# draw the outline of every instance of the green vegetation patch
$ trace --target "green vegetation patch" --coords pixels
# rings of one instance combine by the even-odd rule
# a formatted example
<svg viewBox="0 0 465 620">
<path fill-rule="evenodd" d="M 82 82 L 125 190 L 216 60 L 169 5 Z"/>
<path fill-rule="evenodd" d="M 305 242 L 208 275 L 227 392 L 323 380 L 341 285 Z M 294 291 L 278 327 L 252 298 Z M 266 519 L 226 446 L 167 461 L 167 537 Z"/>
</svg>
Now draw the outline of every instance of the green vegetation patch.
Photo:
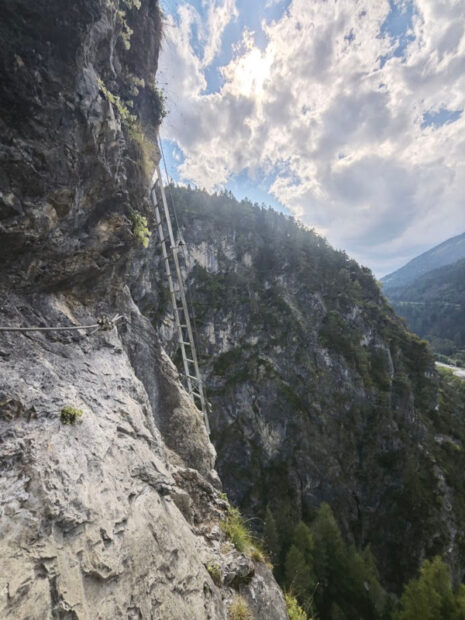
<svg viewBox="0 0 465 620">
<path fill-rule="evenodd" d="M 67 425 L 73 425 L 80 421 L 83 415 L 83 411 L 73 406 L 66 406 L 61 409 L 60 415 L 60 420 L 62 424 Z"/>
<path fill-rule="evenodd" d="M 134 235 L 140 244 L 145 248 L 147 248 L 149 243 L 149 239 L 151 235 L 148 225 L 147 218 L 137 211 L 133 211 L 131 214 L 132 224 L 132 231 Z"/>
<path fill-rule="evenodd" d="M 230 541 L 238 551 L 247 555 L 255 561 L 263 562 L 265 559 L 262 552 L 258 548 L 253 538 L 246 525 L 246 522 L 238 509 L 234 507 L 229 507 L 227 515 L 221 523 L 222 530 Z"/>
<path fill-rule="evenodd" d="M 120 97 L 112 93 L 105 85 L 102 79 L 98 77 L 98 84 L 99 88 L 104 95 L 108 102 L 114 106 L 117 110 L 121 118 L 122 123 L 127 127 L 130 128 L 135 124 L 137 120 L 137 116 L 130 113 L 129 107 L 132 105 L 132 102 L 123 102 Z"/>
<path fill-rule="evenodd" d="M 218 586 L 220 586 L 222 581 L 221 576 L 221 570 L 218 564 L 213 562 L 209 562 L 206 567 L 209 574 L 212 579 L 213 582 Z"/>
<path fill-rule="evenodd" d="M 437 620 L 441 619 L 448 620 L 460 620 L 465 618 L 465 586 L 461 585 L 455 592 L 452 587 L 449 570 L 441 558 L 436 557 L 431 561 L 425 560 L 420 570 L 419 577 L 410 581 L 405 588 L 400 601 L 400 610 L 394 616 L 394 620 Z"/>
<path fill-rule="evenodd" d="M 290 593 L 285 593 L 285 598 L 288 616 L 289 616 L 289 620 L 311 620 L 306 613 L 299 604 L 296 598 Z"/>
</svg>

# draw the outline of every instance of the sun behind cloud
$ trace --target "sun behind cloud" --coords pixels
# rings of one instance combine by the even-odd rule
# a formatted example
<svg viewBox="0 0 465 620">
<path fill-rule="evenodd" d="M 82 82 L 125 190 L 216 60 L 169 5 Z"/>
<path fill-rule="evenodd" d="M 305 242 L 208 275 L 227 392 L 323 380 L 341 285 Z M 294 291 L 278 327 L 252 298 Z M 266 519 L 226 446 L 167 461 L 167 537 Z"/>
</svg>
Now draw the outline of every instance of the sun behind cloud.
<svg viewBox="0 0 465 620">
<path fill-rule="evenodd" d="M 248 49 L 245 54 L 240 56 L 222 69 L 222 73 L 227 82 L 229 89 L 239 96 L 258 96 L 263 89 L 264 84 L 269 77 L 273 61 L 273 56 L 269 53 L 262 53 L 260 49 L 252 45 Z"/>
</svg>

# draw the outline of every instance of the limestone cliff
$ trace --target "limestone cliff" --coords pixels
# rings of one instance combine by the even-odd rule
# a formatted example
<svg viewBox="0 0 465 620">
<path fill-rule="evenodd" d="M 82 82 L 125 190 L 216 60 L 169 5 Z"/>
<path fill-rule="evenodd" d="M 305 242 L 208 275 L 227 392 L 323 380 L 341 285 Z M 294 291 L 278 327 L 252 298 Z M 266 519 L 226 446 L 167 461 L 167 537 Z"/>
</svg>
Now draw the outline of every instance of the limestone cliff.
<svg viewBox="0 0 465 620">
<path fill-rule="evenodd" d="M 262 523 L 267 505 L 275 516 L 284 549 L 288 548 L 293 525 L 301 518 L 310 523 L 320 502 L 329 502 L 348 541 L 360 547 L 371 545 L 385 586 L 398 591 L 404 581 L 414 575 L 423 558 L 444 553 L 460 582 L 465 568 L 464 489 L 460 468 L 465 467 L 463 413 L 444 399 L 427 345 L 409 333 L 386 302 L 370 272 L 330 247 L 321 237 L 279 214 L 235 199 L 227 194 L 213 196 L 183 188 L 171 188 L 188 251 L 188 274 L 196 313 L 202 359 L 213 413 L 211 422 L 220 475 L 231 498 L 258 524 Z M 158 315 L 164 292 L 159 290 L 153 318 L 169 343 L 169 314 Z"/>
<path fill-rule="evenodd" d="M 231 600 L 239 590 L 256 618 L 287 618 L 284 601 L 268 567 L 237 553 L 218 526 L 227 509 L 214 468 L 215 454 L 199 414 L 180 385 L 177 373 L 162 347 L 152 325 L 132 298 L 131 289 L 144 290 L 146 262 L 134 222 L 149 215 L 148 192 L 151 147 L 162 113 L 162 103 L 154 81 L 160 42 L 161 16 L 156 0 L 36 0 L 9 0 L 0 7 L 1 52 L 0 57 L 0 326 L 72 326 L 93 324 L 99 315 L 123 314 L 125 321 L 110 331 L 0 333 L 0 563 L 0 617 L 16 619 L 72 618 L 93 619 L 135 618 L 182 619 L 226 618 Z M 80 423 L 65 425 L 60 413 L 69 406 L 82 412 Z M 207 566 L 216 566 L 215 581 Z"/>
</svg>

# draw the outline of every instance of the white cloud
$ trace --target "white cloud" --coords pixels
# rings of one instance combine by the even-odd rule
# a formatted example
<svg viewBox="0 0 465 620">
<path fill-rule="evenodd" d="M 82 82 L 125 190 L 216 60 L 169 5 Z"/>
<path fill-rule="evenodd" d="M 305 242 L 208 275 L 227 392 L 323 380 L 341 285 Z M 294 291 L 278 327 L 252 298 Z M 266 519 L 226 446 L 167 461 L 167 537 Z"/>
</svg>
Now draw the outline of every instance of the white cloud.
<svg viewBox="0 0 465 620">
<path fill-rule="evenodd" d="M 179 170 L 184 178 L 208 189 L 225 184 L 230 177 L 249 167 L 276 175 L 270 191 L 306 223 L 326 232 L 329 240 L 379 272 L 388 271 L 427 246 L 465 230 L 465 113 L 454 122 L 438 127 L 424 126 L 425 113 L 465 109 L 465 3 L 461 0 L 416 0 L 409 42 L 402 57 L 393 56 L 399 42 L 380 30 L 390 11 L 389 0 L 294 0 L 280 20 L 264 26 L 268 43 L 260 50 L 247 30 L 230 63 L 221 70 L 224 82 L 219 93 L 204 94 L 206 86 L 204 68 L 220 50 L 221 34 L 237 13 L 233 0 L 224 0 L 203 26 L 204 56 L 200 57 L 193 50 L 190 37 L 194 23 L 199 28 L 199 15 L 185 4 L 180 8 L 178 28 L 171 21 L 162 63 L 163 80 L 168 82 L 170 115 L 167 120 L 165 134 L 178 143 L 186 158 Z"/>
<path fill-rule="evenodd" d="M 224 0 L 222 5 L 215 2 L 207 2 L 208 6 L 208 14 L 204 36 L 205 45 L 202 63 L 205 67 L 209 66 L 217 55 L 221 48 L 222 35 L 225 29 L 231 21 L 239 15 L 236 6 L 236 0 Z"/>
</svg>

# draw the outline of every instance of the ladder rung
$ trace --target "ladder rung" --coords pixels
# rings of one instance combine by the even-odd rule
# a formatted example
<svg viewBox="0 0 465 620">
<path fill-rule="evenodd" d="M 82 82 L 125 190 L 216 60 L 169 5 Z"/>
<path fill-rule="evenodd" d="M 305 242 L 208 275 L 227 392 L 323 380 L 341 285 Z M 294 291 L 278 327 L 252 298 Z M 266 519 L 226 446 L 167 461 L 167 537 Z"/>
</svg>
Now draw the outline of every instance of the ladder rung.
<svg viewBox="0 0 465 620">
<path fill-rule="evenodd" d="M 191 359 L 186 357 L 187 358 L 185 358 L 187 362 L 194 364 L 195 364 L 195 361 Z"/>
<path fill-rule="evenodd" d="M 201 383 L 201 379 L 199 379 L 199 378 L 188 374 L 187 376 L 189 379 L 197 381 L 199 383 Z"/>
<path fill-rule="evenodd" d="M 191 343 L 190 342 L 182 341 L 178 341 L 179 344 L 182 344 L 186 346 L 191 346 Z"/>
</svg>

